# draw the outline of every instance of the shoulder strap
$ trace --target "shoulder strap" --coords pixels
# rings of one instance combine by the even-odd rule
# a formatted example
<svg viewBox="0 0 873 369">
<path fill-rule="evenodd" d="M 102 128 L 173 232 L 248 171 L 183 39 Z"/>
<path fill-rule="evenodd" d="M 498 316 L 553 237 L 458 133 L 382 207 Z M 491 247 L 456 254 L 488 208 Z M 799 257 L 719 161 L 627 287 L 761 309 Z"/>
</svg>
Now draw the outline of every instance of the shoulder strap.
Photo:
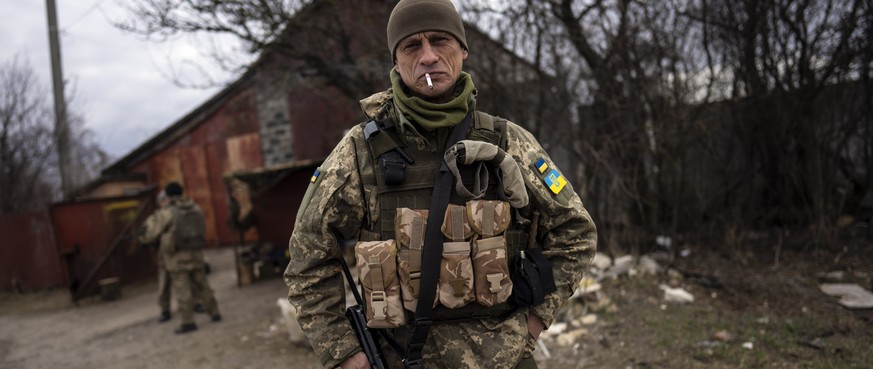
<svg viewBox="0 0 873 369">
<path fill-rule="evenodd" d="M 505 150 L 507 145 L 506 134 L 506 120 L 502 118 L 493 116 L 489 114 L 480 111 L 476 111 L 476 116 L 474 128 L 468 136 L 468 139 L 482 141 L 491 143 Z"/>
<path fill-rule="evenodd" d="M 168 206 L 168 207 L 172 215 L 171 221 L 166 222 L 166 223 L 162 232 L 167 232 L 171 229 L 170 228 L 175 226 L 180 216 L 180 210 L 176 205 L 172 204 Z"/>
<path fill-rule="evenodd" d="M 477 121 L 476 129 L 485 129 L 490 131 L 494 131 L 494 117 L 489 114 L 485 113 L 481 111 L 476 111 Z"/>
<path fill-rule="evenodd" d="M 360 179 L 360 191 L 363 201 L 362 205 L 365 210 L 365 219 L 366 229 L 368 232 L 372 230 L 374 217 L 372 213 L 373 209 L 370 208 L 370 201 L 368 192 L 364 189 L 368 186 L 377 186 L 377 181 L 375 176 L 373 163 L 375 162 L 368 144 L 365 139 L 363 129 L 368 122 L 360 123 L 361 129 L 357 132 L 361 133 L 353 135 L 353 142 L 355 149 L 355 155 L 356 169 Z"/>
<path fill-rule="evenodd" d="M 418 369 L 423 368 L 422 351 L 432 325 L 432 317 L 433 302 L 436 292 L 436 288 L 443 245 L 442 240 L 441 224 L 451 195 L 453 175 L 449 171 L 448 166 L 443 161 L 438 173 L 429 210 L 425 235 L 425 243 L 422 258 L 422 264 L 420 284 L 420 292 L 413 321 L 413 327 L 404 357 L 403 362 L 407 369 Z M 450 147 L 465 137 L 474 115 L 468 114 L 462 122 L 453 128 L 446 145 Z"/>
</svg>

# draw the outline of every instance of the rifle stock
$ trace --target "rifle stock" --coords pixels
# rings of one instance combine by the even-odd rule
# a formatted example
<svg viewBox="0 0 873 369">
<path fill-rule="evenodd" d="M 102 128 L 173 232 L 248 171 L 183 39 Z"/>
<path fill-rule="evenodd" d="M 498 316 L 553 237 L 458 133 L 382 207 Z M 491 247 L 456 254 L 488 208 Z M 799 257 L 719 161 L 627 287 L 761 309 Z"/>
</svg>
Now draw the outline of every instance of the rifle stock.
<svg viewBox="0 0 873 369">
<path fill-rule="evenodd" d="M 357 338 L 372 368 L 381 369 L 386 368 L 380 349 L 367 325 L 365 317 L 361 305 L 355 305 L 347 308 L 346 315 L 355 332 Z"/>
</svg>

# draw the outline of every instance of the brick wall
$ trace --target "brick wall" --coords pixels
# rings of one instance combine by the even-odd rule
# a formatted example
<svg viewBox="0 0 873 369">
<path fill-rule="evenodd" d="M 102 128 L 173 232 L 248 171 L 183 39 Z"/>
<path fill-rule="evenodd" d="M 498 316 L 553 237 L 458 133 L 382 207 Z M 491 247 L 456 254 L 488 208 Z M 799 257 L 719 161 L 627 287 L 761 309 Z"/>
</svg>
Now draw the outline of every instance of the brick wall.
<svg viewBox="0 0 873 369">
<path fill-rule="evenodd" d="M 268 167 L 289 162 L 294 159 L 293 141 L 290 118 L 287 102 L 287 93 L 290 80 L 289 75 L 274 65 L 266 65 L 257 73 L 255 85 L 257 104 L 258 119 L 260 123 L 261 147 L 264 166 Z"/>
</svg>

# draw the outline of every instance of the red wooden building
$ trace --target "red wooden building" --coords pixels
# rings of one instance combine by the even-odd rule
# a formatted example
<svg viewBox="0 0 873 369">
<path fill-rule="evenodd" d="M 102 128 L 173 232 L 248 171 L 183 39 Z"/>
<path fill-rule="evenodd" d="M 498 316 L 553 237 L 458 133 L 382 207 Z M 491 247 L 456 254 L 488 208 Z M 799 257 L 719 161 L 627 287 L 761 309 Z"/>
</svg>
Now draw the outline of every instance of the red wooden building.
<svg viewBox="0 0 873 369">
<path fill-rule="evenodd" d="M 57 248 L 52 256 L 63 271 L 46 278 L 20 274 L 0 278 L 31 279 L 30 286 L 75 285 L 81 294 L 94 292 L 97 279 L 119 275 L 124 284 L 154 273 L 153 257 L 135 247 L 131 235 L 153 209 L 155 193 L 172 180 L 181 183 L 190 197 L 205 211 L 209 247 L 244 243 L 270 245 L 265 249 L 284 250 L 292 231 L 295 214 L 312 173 L 350 127 L 364 120 L 357 100 L 371 93 L 386 89 L 391 62 L 384 40 L 385 24 L 395 1 L 373 0 L 365 7 L 353 0 L 316 1 L 298 12 L 280 43 L 294 45 L 294 53 L 281 48 L 270 49 L 236 81 L 104 170 L 101 177 L 79 191 L 74 200 L 52 206 L 51 216 Z M 474 75 L 480 94 L 490 98 L 478 107 L 526 123 L 542 117 L 530 116 L 525 101 L 519 101 L 507 92 L 522 88 L 526 82 L 543 75 L 468 24 L 467 36 L 471 51 L 465 69 Z M 342 76 L 365 76 L 352 83 Z"/>
</svg>

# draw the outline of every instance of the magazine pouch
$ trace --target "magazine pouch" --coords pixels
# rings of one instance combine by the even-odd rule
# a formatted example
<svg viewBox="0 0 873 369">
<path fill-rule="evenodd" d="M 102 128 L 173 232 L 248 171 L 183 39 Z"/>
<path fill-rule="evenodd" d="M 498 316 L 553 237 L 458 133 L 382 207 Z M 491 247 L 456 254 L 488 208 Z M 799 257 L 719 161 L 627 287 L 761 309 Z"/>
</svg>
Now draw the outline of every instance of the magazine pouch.
<svg viewBox="0 0 873 369">
<path fill-rule="evenodd" d="M 415 312 L 420 290 L 421 264 L 421 258 L 424 242 L 424 236 L 428 214 L 428 210 L 416 210 L 405 208 L 398 208 L 396 212 L 395 233 L 400 245 L 397 263 L 400 286 L 402 294 L 403 306 L 411 312 Z M 435 298 L 434 307 L 438 303 Z"/>
<path fill-rule="evenodd" d="M 458 242 L 445 242 L 443 246 L 442 260 L 440 267 L 438 290 L 439 303 L 449 308 L 458 308 L 466 305 L 470 302 L 475 300 L 472 262 L 470 256 L 470 243 L 466 241 Z"/>
<path fill-rule="evenodd" d="M 475 278 L 475 293 L 477 302 L 482 305 L 490 307 L 507 301 L 512 292 L 513 286 L 510 278 L 507 258 L 505 238 L 501 236 L 473 240 L 473 267 Z"/>
<path fill-rule="evenodd" d="M 490 307 L 506 301 L 512 292 L 512 284 L 509 274 L 506 241 L 503 234 L 506 230 L 510 222 L 510 204 L 504 201 L 484 200 L 473 200 L 466 203 L 466 213 L 471 227 L 477 235 L 473 242 L 473 264 L 475 279 L 475 287 L 477 302 L 482 305 Z"/>
<path fill-rule="evenodd" d="M 360 279 L 364 289 L 366 309 L 367 326 L 371 328 L 394 328 L 405 325 L 406 319 L 402 304 L 399 280 L 397 276 L 397 246 L 394 240 L 358 242 L 355 247 L 356 262 L 360 269 Z"/>
<path fill-rule="evenodd" d="M 451 241 L 462 241 L 470 238 L 473 234 L 473 230 L 467 220 L 467 214 L 465 206 L 452 204 L 448 204 L 441 230 L 444 236 Z"/>
</svg>

